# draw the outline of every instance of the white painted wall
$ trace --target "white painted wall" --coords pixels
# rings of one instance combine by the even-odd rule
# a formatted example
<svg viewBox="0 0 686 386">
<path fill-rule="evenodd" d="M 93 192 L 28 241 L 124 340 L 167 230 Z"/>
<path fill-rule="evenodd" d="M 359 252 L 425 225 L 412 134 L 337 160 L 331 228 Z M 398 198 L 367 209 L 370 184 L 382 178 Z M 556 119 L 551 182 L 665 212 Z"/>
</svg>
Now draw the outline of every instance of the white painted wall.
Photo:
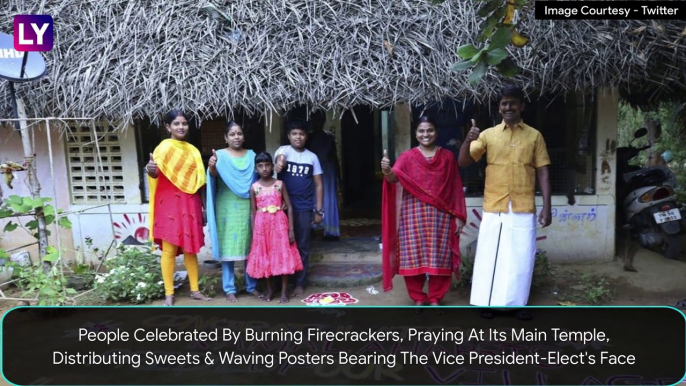
<svg viewBox="0 0 686 386">
<path fill-rule="evenodd" d="M 571 206 L 567 204 L 567 198 L 563 196 L 552 196 L 552 224 L 546 228 L 537 227 L 537 248 L 547 251 L 547 256 L 551 261 L 564 262 L 587 260 L 611 259 L 614 255 L 614 197 L 610 195 L 586 195 L 577 197 L 576 205 Z M 482 213 L 483 198 L 470 197 L 466 199 L 468 210 L 468 221 L 461 239 L 460 249 L 464 256 L 474 257 L 476 249 L 476 241 Z M 542 197 L 536 197 L 537 213 L 540 213 L 542 206 Z"/>
</svg>

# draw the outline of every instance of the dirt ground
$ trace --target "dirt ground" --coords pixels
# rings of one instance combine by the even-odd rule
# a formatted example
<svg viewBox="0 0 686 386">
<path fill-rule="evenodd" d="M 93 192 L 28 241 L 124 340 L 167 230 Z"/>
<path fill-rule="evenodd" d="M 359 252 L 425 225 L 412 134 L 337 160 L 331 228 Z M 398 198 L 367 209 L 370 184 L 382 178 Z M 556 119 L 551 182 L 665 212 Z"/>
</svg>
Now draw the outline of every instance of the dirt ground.
<svg viewBox="0 0 686 386">
<path fill-rule="evenodd" d="M 588 294 L 593 291 L 606 291 L 610 293 L 597 304 L 612 305 L 664 305 L 673 306 L 679 301 L 686 298 L 686 255 L 679 260 L 669 260 L 656 253 L 643 249 L 638 249 L 634 259 L 634 266 L 638 272 L 625 272 L 621 261 L 586 262 L 570 264 L 551 264 L 552 273 L 532 288 L 530 305 L 557 305 L 561 303 L 567 305 L 584 305 L 593 304 Z M 340 289 L 309 287 L 304 297 L 314 293 L 345 291 L 358 301 L 350 306 L 359 305 L 364 306 L 411 305 L 402 277 L 396 276 L 393 290 L 384 293 L 380 283 L 373 285 L 373 290 L 368 291 L 368 286 Z M 276 299 L 269 304 L 244 293 L 239 295 L 239 303 L 227 303 L 220 294 L 211 302 L 202 303 L 188 298 L 188 289 L 184 286 L 176 297 L 176 304 L 184 306 L 226 306 L 239 305 L 262 306 L 301 306 L 306 304 L 302 302 L 303 297 L 291 299 L 290 303 L 282 305 Z M 444 305 L 469 306 L 469 285 L 455 285 L 443 301 Z M 16 305 L 16 301 L 0 301 L 0 312 L 5 312 Z M 590 273 L 591 282 L 583 283 L 582 278 Z M 93 297 L 84 297 L 83 305 L 87 305 Z M 606 281 L 600 283 L 592 281 L 601 278 Z M 151 305 L 162 305 L 161 299 Z"/>
</svg>

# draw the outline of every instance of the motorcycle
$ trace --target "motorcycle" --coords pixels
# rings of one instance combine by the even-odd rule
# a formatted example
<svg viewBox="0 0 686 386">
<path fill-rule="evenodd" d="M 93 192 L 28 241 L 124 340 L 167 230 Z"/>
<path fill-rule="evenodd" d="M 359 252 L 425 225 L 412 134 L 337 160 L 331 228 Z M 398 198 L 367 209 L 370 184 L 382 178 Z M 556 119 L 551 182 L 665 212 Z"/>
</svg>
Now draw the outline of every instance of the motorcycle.
<svg viewBox="0 0 686 386">
<path fill-rule="evenodd" d="M 678 206 L 675 193 L 676 177 L 670 169 L 664 166 L 642 167 L 630 165 L 630 161 L 642 151 L 652 146 L 633 147 L 632 143 L 637 139 L 645 136 L 649 131 L 645 128 L 641 128 L 634 133 L 634 138 L 627 147 L 617 147 L 617 202 L 622 204 L 619 213 L 624 227 L 628 226 L 631 238 L 645 248 L 653 250 L 670 259 L 678 259 L 682 251 L 682 241 L 681 236 L 686 230 L 686 208 Z"/>
</svg>

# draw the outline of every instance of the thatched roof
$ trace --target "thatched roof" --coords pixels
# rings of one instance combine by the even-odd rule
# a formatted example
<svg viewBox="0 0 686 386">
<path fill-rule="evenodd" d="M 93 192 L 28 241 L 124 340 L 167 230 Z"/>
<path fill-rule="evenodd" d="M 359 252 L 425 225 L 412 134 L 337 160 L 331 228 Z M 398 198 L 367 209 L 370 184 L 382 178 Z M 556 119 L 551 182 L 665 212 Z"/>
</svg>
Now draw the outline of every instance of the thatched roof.
<svg viewBox="0 0 686 386">
<path fill-rule="evenodd" d="M 359 104 L 385 108 L 399 102 L 426 103 L 446 97 L 484 99 L 495 96 L 502 80 L 491 71 L 477 87 L 469 86 L 466 73 L 451 73 L 450 66 L 459 60 L 455 51 L 458 46 L 475 41 L 481 21 L 475 14 L 479 1 L 452 0 L 439 5 L 417 0 L 230 0 L 214 4 L 230 18 L 217 20 L 201 8 L 208 3 L 196 0 L 165 1 L 89 0 L 4 0 L 0 13 L 0 30 L 11 33 L 14 14 L 50 14 L 55 20 L 55 48 L 46 54 L 50 73 L 43 81 L 18 85 L 18 92 L 26 101 L 29 116 L 132 118 L 157 115 L 177 106 L 206 117 L 223 114 L 227 106 L 259 114 L 303 103 L 316 107 L 343 109 Z M 685 21 L 554 21 L 534 20 L 532 9 L 517 16 L 524 22 L 520 30 L 533 38 L 530 45 L 522 49 L 510 48 L 516 61 L 524 67 L 515 81 L 535 92 L 589 91 L 598 86 L 617 85 L 640 96 L 640 101 L 681 94 L 686 88 L 684 31 Z M 8 99 L 4 81 L 0 86 L 0 102 Z M 384 45 L 384 40 L 392 44 L 392 53 Z"/>
</svg>

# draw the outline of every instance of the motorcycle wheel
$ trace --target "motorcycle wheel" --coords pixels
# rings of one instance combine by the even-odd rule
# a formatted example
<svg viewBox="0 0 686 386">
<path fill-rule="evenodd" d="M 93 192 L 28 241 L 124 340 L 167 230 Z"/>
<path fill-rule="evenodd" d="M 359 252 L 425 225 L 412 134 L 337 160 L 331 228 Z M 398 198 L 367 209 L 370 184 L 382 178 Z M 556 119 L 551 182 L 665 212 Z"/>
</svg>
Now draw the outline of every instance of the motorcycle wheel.
<svg viewBox="0 0 686 386">
<path fill-rule="evenodd" d="M 665 241 L 663 245 L 662 253 L 666 258 L 675 260 L 680 258 L 682 250 L 682 241 L 680 235 L 664 235 L 664 239 Z"/>
</svg>

